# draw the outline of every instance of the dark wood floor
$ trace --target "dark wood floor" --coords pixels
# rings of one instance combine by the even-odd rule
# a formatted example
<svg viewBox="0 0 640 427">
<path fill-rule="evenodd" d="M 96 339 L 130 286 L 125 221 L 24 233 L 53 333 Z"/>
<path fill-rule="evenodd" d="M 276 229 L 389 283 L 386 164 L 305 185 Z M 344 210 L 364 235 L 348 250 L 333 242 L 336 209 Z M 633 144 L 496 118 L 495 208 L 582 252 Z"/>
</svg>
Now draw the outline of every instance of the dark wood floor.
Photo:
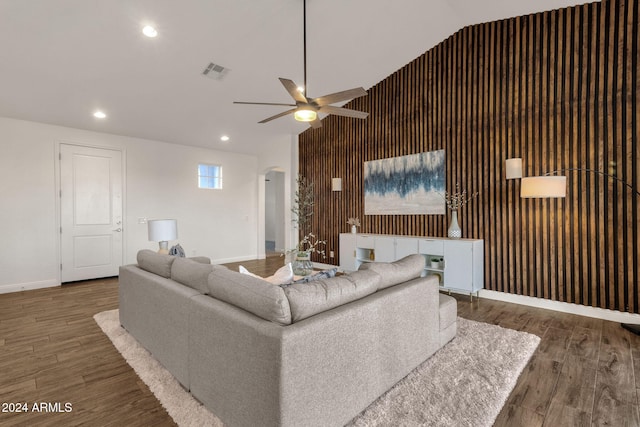
<svg viewBox="0 0 640 427">
<path fill-rule="evenodd" d="M 153 426 L 175 425 L 164 409 L 115 349 L 93 320 L 93 314 L 118 307 L 117 278 L 65 285 L 61 287 L 0 295 L 0 410 L 13 410 L 11 404 L 28 404 L 29 413 L 0 412 L 0 426 L 50 426 Z M 470 304 L 467 297 L 457 297 L 459 316 L 532 333 L 542 337 L 540 346 L 526 368 L 496 422 L 495 426 L 639 426 L 636 373 L 640 374 L 640 338 L 624 330 L 616 323 L 488 300 Z M 274 257 L 266 260 L 241 263 L 251 271 L 264 276 L 272 274 L 282 263 L 282 258 Z M 33 404 L 52 403 L 50 410 L 65 409 L 65 402 L 72 405 L 71 412 L 33 412 Z"/>
</svg>

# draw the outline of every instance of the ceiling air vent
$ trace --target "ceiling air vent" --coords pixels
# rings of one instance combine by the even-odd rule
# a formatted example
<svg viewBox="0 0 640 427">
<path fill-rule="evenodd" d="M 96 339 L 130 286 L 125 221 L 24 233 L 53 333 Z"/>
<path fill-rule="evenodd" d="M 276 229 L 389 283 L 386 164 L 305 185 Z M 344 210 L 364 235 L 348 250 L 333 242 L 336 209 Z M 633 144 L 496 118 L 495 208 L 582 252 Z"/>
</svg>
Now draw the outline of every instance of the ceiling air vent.
<svg viewBox="0 0 640 427">
<path fill-rule="evenodd" d="M 229 69 L 217 64 L 213 63 L 209 63 L 202 73 L 206 77 L 216 80 L 220 80 L 228 73 Z"/>
</svg>

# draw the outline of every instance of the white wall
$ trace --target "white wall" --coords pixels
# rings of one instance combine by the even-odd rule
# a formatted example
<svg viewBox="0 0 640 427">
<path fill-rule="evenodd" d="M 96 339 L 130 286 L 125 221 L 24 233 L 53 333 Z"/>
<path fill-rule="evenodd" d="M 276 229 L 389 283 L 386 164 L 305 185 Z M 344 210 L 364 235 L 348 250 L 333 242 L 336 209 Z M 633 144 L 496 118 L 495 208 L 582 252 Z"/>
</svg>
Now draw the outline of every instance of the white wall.
<svg viewBox="0 0 640 427">
<path fill-rule="evenodd" d="M 265 224 L 264 220 L 265 216 L 265 192 L 266 192 L 264 179 L 270 170 L 276 170 L 284 173 L 283 202 L 281 224 L 283 228 L 284 242 L 282 249 L 288 249 L 295 246 L 297 237 L 292 231 L 291 212 L 292 194 L 292 190 L 298 170 L 298 153 L 297 149 L 298 139 L 298 135 L 283 135 L 279 141 L 274 143 L 265 143 L 262 150 L 258 155 L 259 187 L 258 205 L 259 211 L 258 240 L 262 248 L 262 252 L 258 253 L 260 258 L 264 258 Z"/>
<path fill-rule="evenodd" d="M 56 183 L 56 155 L 59 143 L 75 143 L 123 150 L 126 164 L 126 187 L 124 232 L 125 248 L 125 263 L 133 263 L 138 250 L 142 248 L 156 249 L 157 243 L 147 241 L 146 224 L 138 224 L 138 218 L 159 218 L 168 217 L 178 219 L 179 241 L 189 256 L 194 254 L 208 256 L 217 263 L 256 258 L 258 254 L 258 196 L 257 173 L 258 161 L 256 156 L 197 148 L 4 118 L 0 118 L 0 222 L 2 229 L 3 254 L 0 258 L 0 293 L 59 284 L 59 246 L 57 230 Z M 221 164 L 223 168 L 224 190 L 198 190 L 196 175 L 198 162 Z"/>
</svg>

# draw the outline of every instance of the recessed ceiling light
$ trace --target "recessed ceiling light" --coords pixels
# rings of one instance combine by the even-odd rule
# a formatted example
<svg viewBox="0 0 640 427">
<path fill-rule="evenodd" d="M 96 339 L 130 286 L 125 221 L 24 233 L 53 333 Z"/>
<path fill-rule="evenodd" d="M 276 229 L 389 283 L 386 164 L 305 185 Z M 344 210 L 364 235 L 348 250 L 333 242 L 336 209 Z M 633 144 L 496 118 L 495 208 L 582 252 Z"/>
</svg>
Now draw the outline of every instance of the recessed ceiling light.
<svg viewBox="0 0 640 427">
<path fill-rule="evenodd" d="M 95 111 L 93 114 L 94 117 L 97 118 L 102 119 L 106 118 L 106 114 L 104 112 L 100 111 Z"/>
<path fill-rule="evenodd" d="M 230 137 L 226 135 L 222 135 L 224 136 L 221 136 L 220 140 L 224 142 L 226 142 L 230 140 Z"/>
<path fill-rule="evenodd" d="M 147 25 L 142 30 L 143 34 L 148 37 L 152 38 L 157 36 L 158 32 L 157 31 L 154 27 Z"/>
</svg>

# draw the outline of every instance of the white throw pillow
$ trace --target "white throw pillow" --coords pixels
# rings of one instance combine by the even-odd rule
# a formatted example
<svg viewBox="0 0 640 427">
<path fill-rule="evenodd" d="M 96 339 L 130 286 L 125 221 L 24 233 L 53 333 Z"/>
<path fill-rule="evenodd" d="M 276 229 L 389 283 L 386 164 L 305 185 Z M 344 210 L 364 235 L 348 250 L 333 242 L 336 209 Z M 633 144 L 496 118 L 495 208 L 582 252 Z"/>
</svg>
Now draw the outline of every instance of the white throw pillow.
<svg viewBox="0 0 640 427">
<path fill-rule="evenodd" d="M 259 276 L 248 271 L 244 266 L 240 265 L 239 267 L 239 271 L 240 273 L 249 275 L 256 278 L 263 279 L 263 278 Z"/>
<path fill-rule="evenodd" d="M 294 276 L 291 263 L 289 263 L 279 269 L 271 276 L 264 278 L 250 272 L 243 266 L 239 266 L 239 271 L 240 273 L 249 275 L 256 278 L 259 278 L 275 285 L 286 284 L 290 283 L 293 280 Z"/>
<path fill-rule="evenodd" d="M 294 276 L 291 263 L 289 263 L 277 270 L 273 275 L 266 278 L 264 280 L 276 285 L 284 284 L 288 284 L 292 281 Z"/>
</svg>

